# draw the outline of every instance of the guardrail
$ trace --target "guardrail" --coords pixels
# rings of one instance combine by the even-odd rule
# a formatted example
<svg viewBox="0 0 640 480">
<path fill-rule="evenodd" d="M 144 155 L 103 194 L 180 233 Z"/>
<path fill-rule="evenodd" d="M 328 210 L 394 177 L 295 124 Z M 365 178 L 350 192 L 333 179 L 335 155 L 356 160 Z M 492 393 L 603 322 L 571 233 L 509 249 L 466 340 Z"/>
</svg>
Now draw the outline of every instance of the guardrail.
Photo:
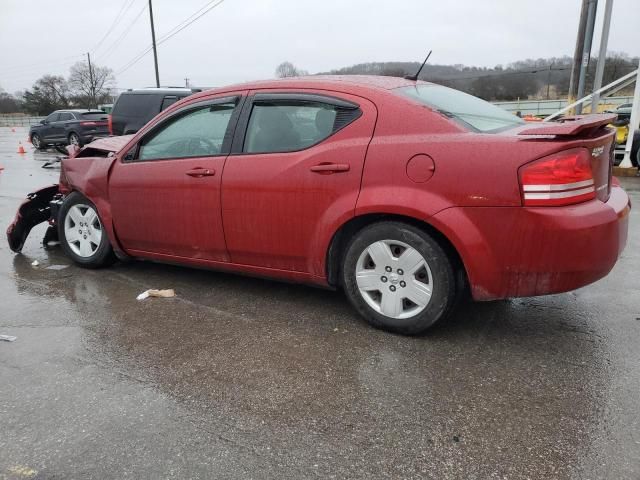
<svg viewBox="0 0 640 480">
<path fill-rule="evenodd" d="M 0 114 L 0 127 L 15 127 L 28 126 L 37 124 L 46 117 L 42 116 L 11 115 Z"/>
</svg>

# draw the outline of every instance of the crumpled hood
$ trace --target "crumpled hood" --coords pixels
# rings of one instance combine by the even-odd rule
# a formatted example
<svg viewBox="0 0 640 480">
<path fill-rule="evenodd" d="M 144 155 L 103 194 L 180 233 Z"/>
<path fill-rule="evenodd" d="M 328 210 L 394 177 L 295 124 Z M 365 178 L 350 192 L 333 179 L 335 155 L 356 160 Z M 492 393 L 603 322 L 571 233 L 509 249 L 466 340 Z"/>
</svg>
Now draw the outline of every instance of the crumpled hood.
<svg viewBox="0 0 640 480">
<path fill-rule="evenodd" d="M 99 138 L 88 144 L 85 146 L 87 147 L 99 150 L 107 151 L 112 152 L 117 152 L 123 148 L 131 139 L 135 135 L 131 134 L 129 135 L 116 136 Z"/>
</svg>

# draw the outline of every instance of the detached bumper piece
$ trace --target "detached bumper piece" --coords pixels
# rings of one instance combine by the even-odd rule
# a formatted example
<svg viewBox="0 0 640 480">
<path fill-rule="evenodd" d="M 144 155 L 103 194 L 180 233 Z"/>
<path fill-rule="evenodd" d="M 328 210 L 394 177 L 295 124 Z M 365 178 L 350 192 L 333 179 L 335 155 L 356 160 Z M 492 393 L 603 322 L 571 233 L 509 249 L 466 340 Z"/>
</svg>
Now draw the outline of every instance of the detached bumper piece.
<svg viewBox="0 0 640 480">
<path fill-rule="evenodd" d="M 58 185 L 53 185 L 29 194 L 26 199 L 19 208 L 14 220 L 7 230 L 7 237 L 10 249 L 15 252 L 21 251 L 28 236 L 33 227 L 52 218 L 51 211 L 51 203 L 59 193 Z"/>
</svg>

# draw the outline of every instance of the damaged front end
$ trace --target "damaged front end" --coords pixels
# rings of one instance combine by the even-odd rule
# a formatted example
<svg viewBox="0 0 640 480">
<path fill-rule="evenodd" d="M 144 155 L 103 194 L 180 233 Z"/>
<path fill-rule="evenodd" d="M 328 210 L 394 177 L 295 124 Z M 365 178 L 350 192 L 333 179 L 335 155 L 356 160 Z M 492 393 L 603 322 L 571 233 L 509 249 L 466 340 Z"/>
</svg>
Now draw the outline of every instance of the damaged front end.
<svg viewBox="0 0 640 480">
<path fill-rule="evenodd" d="M 25 200 L 19 208 L 14 220 L 7 229 L 7 237 L 10 249 L 15 252 L 21 251 L 28 236 L 33 227 L 45 221 L 49 221 L 50 225 L 45 235 L 43 242 L 46 246 L 49 241 L 57 240 L 57 227 L 56 223 L 58 207 L 61 203 L 63 196 L 59 189 L 59 185 L 54 185 L 40 189 L 27 195 L 27 200 Z"/>
</svg>

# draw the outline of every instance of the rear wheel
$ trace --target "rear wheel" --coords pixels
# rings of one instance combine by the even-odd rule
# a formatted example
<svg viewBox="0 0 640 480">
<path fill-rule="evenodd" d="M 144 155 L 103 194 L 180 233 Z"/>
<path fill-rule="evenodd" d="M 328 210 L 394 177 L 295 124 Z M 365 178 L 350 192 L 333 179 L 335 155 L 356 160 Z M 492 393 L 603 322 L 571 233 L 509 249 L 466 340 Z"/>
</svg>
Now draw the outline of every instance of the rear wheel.
<svg viewBox="0 0 640 480">
<path fill-rule="evenodd" d="M 436 241 L 424 231 L 407 224 L 396 222 L 383 222 L 366 227 L 355 236 L 345 253 L 342 274 L 343 285 L 348 298 L 361 315 L 373 326 L 387 330 L 405 334 L 418 334 L 423 332 L 447 314 L 455 303 L 456 285 L 454 271 L 448 256 Z"/>
<path fill-rule="evenodd" d="M 71 145 L 75 145 L 79 147 L 82 147 L 82 143 L 81 139 L 77 133 L 73 132 L 71 133 L 70 133 L 68 138 L 70 146 Z"/>
<path fill-rule="evenodd" d="M 65 199 L 60 209 L 58 227 L 58 234 L 62 248 L 72 260 L 83 267 L 92 268 L 97 268 L 111 264 L 116 260 L 107 235 L 97 212 L 95 205 L 79 193 L 74 192 Z"/>
</svg>

